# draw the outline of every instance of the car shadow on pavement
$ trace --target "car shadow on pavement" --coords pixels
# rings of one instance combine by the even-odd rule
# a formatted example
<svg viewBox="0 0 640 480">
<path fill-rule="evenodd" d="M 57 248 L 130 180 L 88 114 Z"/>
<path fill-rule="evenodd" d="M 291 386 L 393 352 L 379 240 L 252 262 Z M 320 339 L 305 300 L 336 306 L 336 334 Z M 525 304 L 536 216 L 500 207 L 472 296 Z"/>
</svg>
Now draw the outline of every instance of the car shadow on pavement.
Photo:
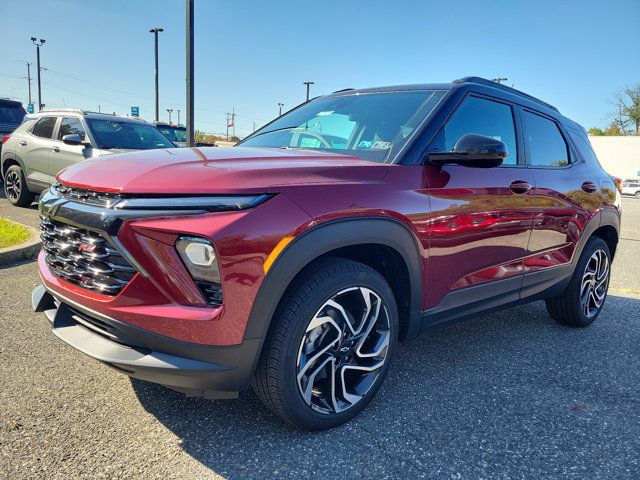
<svg viewBox="0 0 640 480">
<path fill-rule="evenodd" d="M 143 406 L 179 438 L 184 451 L 218 474 L 228 478 L 288 477 L 309 476 L 340 478 L 354 475 L 388 477 L 572 477 L 637 478 L 640 471 L 637 454 L 640 449 L 640 423 L 636 414 L 640 401 L 640 362 L 638 352 L 640 341 L 640 299 L 611 295 L 599 320 L 585 330 L 557 325 L 547 314 L 542 302 L 516 307 L 443 329 L 402 345 L 385 384 L 372 404 L 352 422 L 328 432 L 306 433 L 287 426 L 261 404 L 253 393 L 245 393 L 236 401 L 214 401 L 189 398 L 156 385 L 132 379 L 133 388 Z"/>
</svg>

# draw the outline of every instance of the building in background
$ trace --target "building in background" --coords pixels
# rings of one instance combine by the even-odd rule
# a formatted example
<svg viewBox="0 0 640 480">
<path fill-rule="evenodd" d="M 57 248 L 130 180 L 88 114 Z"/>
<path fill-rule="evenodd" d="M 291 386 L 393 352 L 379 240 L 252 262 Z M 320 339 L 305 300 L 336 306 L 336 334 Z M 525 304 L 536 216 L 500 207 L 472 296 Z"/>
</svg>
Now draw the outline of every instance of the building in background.
<svg viewBox="0 0 640 480">
<path fill-rule="evenodd" d="M 589 136 L 590 141 L 601 164 L 608 173 L 624 179 L 631 179 L 640 178 L 640 136 Z"/>
</svg>

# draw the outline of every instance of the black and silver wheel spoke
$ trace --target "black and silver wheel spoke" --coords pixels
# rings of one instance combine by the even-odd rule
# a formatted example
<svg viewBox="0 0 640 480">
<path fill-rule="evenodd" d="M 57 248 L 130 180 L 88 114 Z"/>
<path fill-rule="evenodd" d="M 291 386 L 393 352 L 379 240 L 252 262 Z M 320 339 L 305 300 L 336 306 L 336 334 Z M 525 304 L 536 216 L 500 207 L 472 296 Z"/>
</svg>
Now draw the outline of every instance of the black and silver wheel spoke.
<svg viewBox="0 0 640 480">
<path fill-rule="evenodd" d="M 5 190 L 9 198 L 16 201 L 19 197 L 21 192 L 21 180 L 19 175 L 14 171 L 10 171 L 7 175 L 5 179 Z"/>
<path fill-rule="evenodd" d="M 609 260 L 607 254 L 602 250 L 596 250 L 587 263 L 582 279 L 580 294 L 581 307 L 584 314 L 587 318 L 591 318 L 598 313 L 604 302 L 607 293 L 610 270 Z"/>
<path fill-rule="evenodd" d="M 388 313 L 379 295 L 366 287 L 353 287 L 337 293 L 323 304 L 310 321 L 300 344 L 296 367 L 298 386 L 301 394 L 306 403 L 320 413 L 329 414 L 344 411 L 359 402 L 375 382 L 386 360 L 391 333 Z"/>
</svg>

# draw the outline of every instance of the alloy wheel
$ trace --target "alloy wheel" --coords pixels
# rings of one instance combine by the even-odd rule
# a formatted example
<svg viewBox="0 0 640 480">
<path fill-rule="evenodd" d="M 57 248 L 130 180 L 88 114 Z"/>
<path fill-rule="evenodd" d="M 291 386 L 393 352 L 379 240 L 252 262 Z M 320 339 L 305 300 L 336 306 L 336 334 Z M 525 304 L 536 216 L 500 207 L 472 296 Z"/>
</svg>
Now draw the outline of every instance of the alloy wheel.
<svg viewBox="0 0 640 480">
<path fill-rule="evenodd" d="M 20 175 L 16 171 L 11 171 L 6 175 L 5 182 L 5 191 L 7 196 L 10 200 L 17 201 L 20 196 L 22 187 Z"/>
<path fill-rule="evenodd" d="M 388 312 L 380 296 L 370 289 L 363 287 L 352 287 L 339 292 L 324 303 L 316 313 L 308 324 L 299 348 L 296 365 L 298 388 L 305 402 L 316 411 L 323 414 L 331 414 L 343 412 L 358 403 L 374 384 L 381 372 L 387 356 L 391 332 Z"/>
<path fill-rule="evenodd" d="M 604 250 L 598 249 L 592 255 L 587 263 L 582 279 L 580 298 L 582 311 L 587 318 L 593 318 L 600 310 L 606 297 L 608 286 L 610 268 L 608 256 Z"/>
</svg>

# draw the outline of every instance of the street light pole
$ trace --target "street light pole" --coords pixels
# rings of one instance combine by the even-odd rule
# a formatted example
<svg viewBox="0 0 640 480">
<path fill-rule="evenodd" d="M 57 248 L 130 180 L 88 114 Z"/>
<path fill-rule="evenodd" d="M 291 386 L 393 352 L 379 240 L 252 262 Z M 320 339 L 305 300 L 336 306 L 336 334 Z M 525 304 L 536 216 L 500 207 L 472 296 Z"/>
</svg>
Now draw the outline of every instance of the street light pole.
<svg viewBox="0 0 640 480">
<path fill-rule="evenodd" d="M 37 72 L 38 94 L 38 100 L 39 104 L 38 111 L 40 111 L 43 107 L 41 95 L 41 78 L 40 55 L 40 47 L 44 44 L 46 40 L 41 38 L 39 40 L 35 37 L 31 37 L 32 43 L 36 46 L 37 50 Z"/>
<path fill-rule="evenodd" d="M 306 85 L 306 100 L 308 103 L 310 96 L 310 85 L 312 85 L 315 83 L 311 81 L 307 81 L 302 83 Z"/>
<path fill-rule="evenodd" d="M 167 111 L 169 115 L 169 122 L 170 126 L 172 124 L 171 121 L 171 115 L 173 111 L 173 109 L 167 109 Z"/>
<path fill-rule="evenodd" d="M 180 109 L 178 109 L 177 112 L 177 125 L 180 126 Z"/>
<path fill-rule="evenodd" d="M 278 103 L 279 111 L 279 115 L 277 116 L 281 116 L 282 114 L 282 107 L 285 105 L 282 103 Z"/>
<path fill-rule="evenodd" d="M 163 32 L 163 28 L 157 28 L 149 29 L 149 32 L 154 34 L 154 45 L 155 67 L 155 120 L 159 122 L 159 79 L 158 56 L 158 33 Z"/>
<path fill-rule="evenodd" d="M 186 135 L 186 146 L 191 147 L 195 146 L 194 117 L 194 0 L 186 0 Z"/>
</svg>

